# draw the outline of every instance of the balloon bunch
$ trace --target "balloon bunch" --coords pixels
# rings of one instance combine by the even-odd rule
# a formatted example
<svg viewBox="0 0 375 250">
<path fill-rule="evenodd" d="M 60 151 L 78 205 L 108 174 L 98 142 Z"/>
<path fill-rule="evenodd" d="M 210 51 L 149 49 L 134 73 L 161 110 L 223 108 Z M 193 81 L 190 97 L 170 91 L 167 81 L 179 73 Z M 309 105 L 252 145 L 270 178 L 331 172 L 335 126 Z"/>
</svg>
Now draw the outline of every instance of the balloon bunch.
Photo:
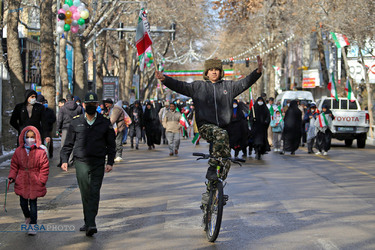
<svg viewBox="0 0 375 250">
<path fill-rule="evenodd" d="M 89 12 L 86 7 L 85 4 L 80 2 L 80 0 L 65 0 L 65 4 L 58 11 L 57 30 L 56 28 L 57 33 L 61 34 L 65 31 L 67 32 L 71 30 L 74 33 L 83 32 L 86 27 L 85 24 L 89 22 Z"/>
<path fill-rule="evenodd" d="M 146 49 L 145 54 L 146 55 L 145 58 L 145 63 L 147 67 L 152 67 L 153 65 L 154 60 L 153 55 L 151 48 L 151 45 L 150 47 Z"/>
</svg>

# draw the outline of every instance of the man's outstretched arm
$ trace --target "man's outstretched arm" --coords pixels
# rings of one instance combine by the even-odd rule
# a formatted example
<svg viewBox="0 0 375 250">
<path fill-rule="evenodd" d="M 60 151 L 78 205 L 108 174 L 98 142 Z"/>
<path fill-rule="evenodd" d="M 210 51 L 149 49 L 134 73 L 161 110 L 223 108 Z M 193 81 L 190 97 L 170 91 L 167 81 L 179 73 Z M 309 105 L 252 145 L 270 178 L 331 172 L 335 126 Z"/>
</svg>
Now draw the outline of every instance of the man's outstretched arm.
<svg viewBox="0 0 375 250">
<path fill-rule="evenodd" d="M 193 84 L 182 81 L 179 81 L 173 78 L 166 76 L 161 72 L 159 71 L 155 71 L 155 77 L 160 80 L 163 84 L 172 90 L 177 92 L 186 96 L 192 97 L 193 93 L 194 93 L 193 88 Z"/>
<path fill-rule="evenodd" d="M 233 89 L 234 97 L 237 96 L 250 87 L 260 78 L 262 74 L 263 62 L 259 55 L 257 58 L 258 68 L 255 70 L 249 75 L 243 79 L 233 82 Z"/>
</svg>

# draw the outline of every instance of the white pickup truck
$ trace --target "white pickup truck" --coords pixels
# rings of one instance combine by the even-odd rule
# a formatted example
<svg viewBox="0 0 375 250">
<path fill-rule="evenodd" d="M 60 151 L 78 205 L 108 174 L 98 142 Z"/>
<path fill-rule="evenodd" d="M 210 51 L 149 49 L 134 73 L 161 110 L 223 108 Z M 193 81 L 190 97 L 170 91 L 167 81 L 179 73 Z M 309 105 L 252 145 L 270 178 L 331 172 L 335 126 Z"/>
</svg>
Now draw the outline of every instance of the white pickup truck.
<svg viewBox="0 0 375 250">
<path fill-rule="evenodd" d="M 323 98 L 317 101 L 317 108 L 321 111 L 325 103 L 332 112 L 335 117 L 332 123 L 332 137 L 341 140 L 345 140 L 345 145 L 349 147 L 352 145 L 354 139 L 357 139 L 357 148 L 364 148 L 366 144 L 367 134 L 369 130 L 369 115 L 367 111 L 362 111 L 360 106 L 357 100 L 352 102 L 345 98 L 341 98 L 337 101 L 331 97 L 321 97 Z"/>
</svg>

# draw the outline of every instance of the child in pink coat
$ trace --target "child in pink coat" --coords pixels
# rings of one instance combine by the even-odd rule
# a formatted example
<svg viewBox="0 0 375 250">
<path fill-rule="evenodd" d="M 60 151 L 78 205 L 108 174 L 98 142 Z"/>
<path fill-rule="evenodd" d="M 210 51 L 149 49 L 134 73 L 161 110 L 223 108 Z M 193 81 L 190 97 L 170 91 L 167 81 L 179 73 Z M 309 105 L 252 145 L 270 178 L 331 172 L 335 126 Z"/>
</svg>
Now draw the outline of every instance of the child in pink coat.
<svg viewBox="0 0 375 250">
<path fill-rule="evenodd" d="M 19 138 L 19 145 L 11 159 L 11 169 L 8 178 L 11 183 L 15 182 L 15 186 L 14 189 L 16 194 L 20 196 L 20 205 L 25 217 L 25 224 L 33 224 L 37 224 L 37 198 L 45 196 L 47 191 L 46 187 L 46 183 L 48 179 L 49 169 L 49 163 L 45 148 L 42 144 L 40 134 L 37 128 L 31 126 L 27 126 L 21 131 Z M 36 234 L 36 230 L 28 225 L 27 225 L 29 230 L 27 234 L 32 235 Z"/>
</svg>

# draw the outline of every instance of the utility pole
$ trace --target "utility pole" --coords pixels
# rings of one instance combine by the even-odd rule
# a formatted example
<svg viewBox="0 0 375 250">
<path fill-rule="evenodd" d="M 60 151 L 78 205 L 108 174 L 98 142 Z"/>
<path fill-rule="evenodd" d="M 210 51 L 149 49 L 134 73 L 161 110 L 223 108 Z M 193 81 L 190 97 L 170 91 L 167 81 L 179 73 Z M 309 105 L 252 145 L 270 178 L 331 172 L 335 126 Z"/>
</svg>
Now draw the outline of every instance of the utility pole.
<svg viewBox="0 0 375 250">
<path fill-rule="evenodd" d="M 55 71 L 56 97 L 56 101 L 55 99 L 56 105 L 56 113 L 58 113 L 59 109 L 58 102 L 60 98 L 61 92 L 62 94 L 60 71 L 60 36 L 58 33 L 56 40 L 57 45 L 56 48 L 56 54 Z M 60 0 L 57 0 L 57 10 L 61 9 L 60 8 Z"/>
<path fill-rule="evenodd" d="M 93 46 L 93 84 L 92 82 L 93 86 L 92 87 L 94 92 L 97 93 L 96 82 L 96 36 L 94 37 Z M 97 1 L 94 1 L 93 4 L 93 16 L 97 15 L 96 14 L 97 8 Z M 97 30 L 97 26 L 95 26 L 95 31 Z"/>
</svg>

